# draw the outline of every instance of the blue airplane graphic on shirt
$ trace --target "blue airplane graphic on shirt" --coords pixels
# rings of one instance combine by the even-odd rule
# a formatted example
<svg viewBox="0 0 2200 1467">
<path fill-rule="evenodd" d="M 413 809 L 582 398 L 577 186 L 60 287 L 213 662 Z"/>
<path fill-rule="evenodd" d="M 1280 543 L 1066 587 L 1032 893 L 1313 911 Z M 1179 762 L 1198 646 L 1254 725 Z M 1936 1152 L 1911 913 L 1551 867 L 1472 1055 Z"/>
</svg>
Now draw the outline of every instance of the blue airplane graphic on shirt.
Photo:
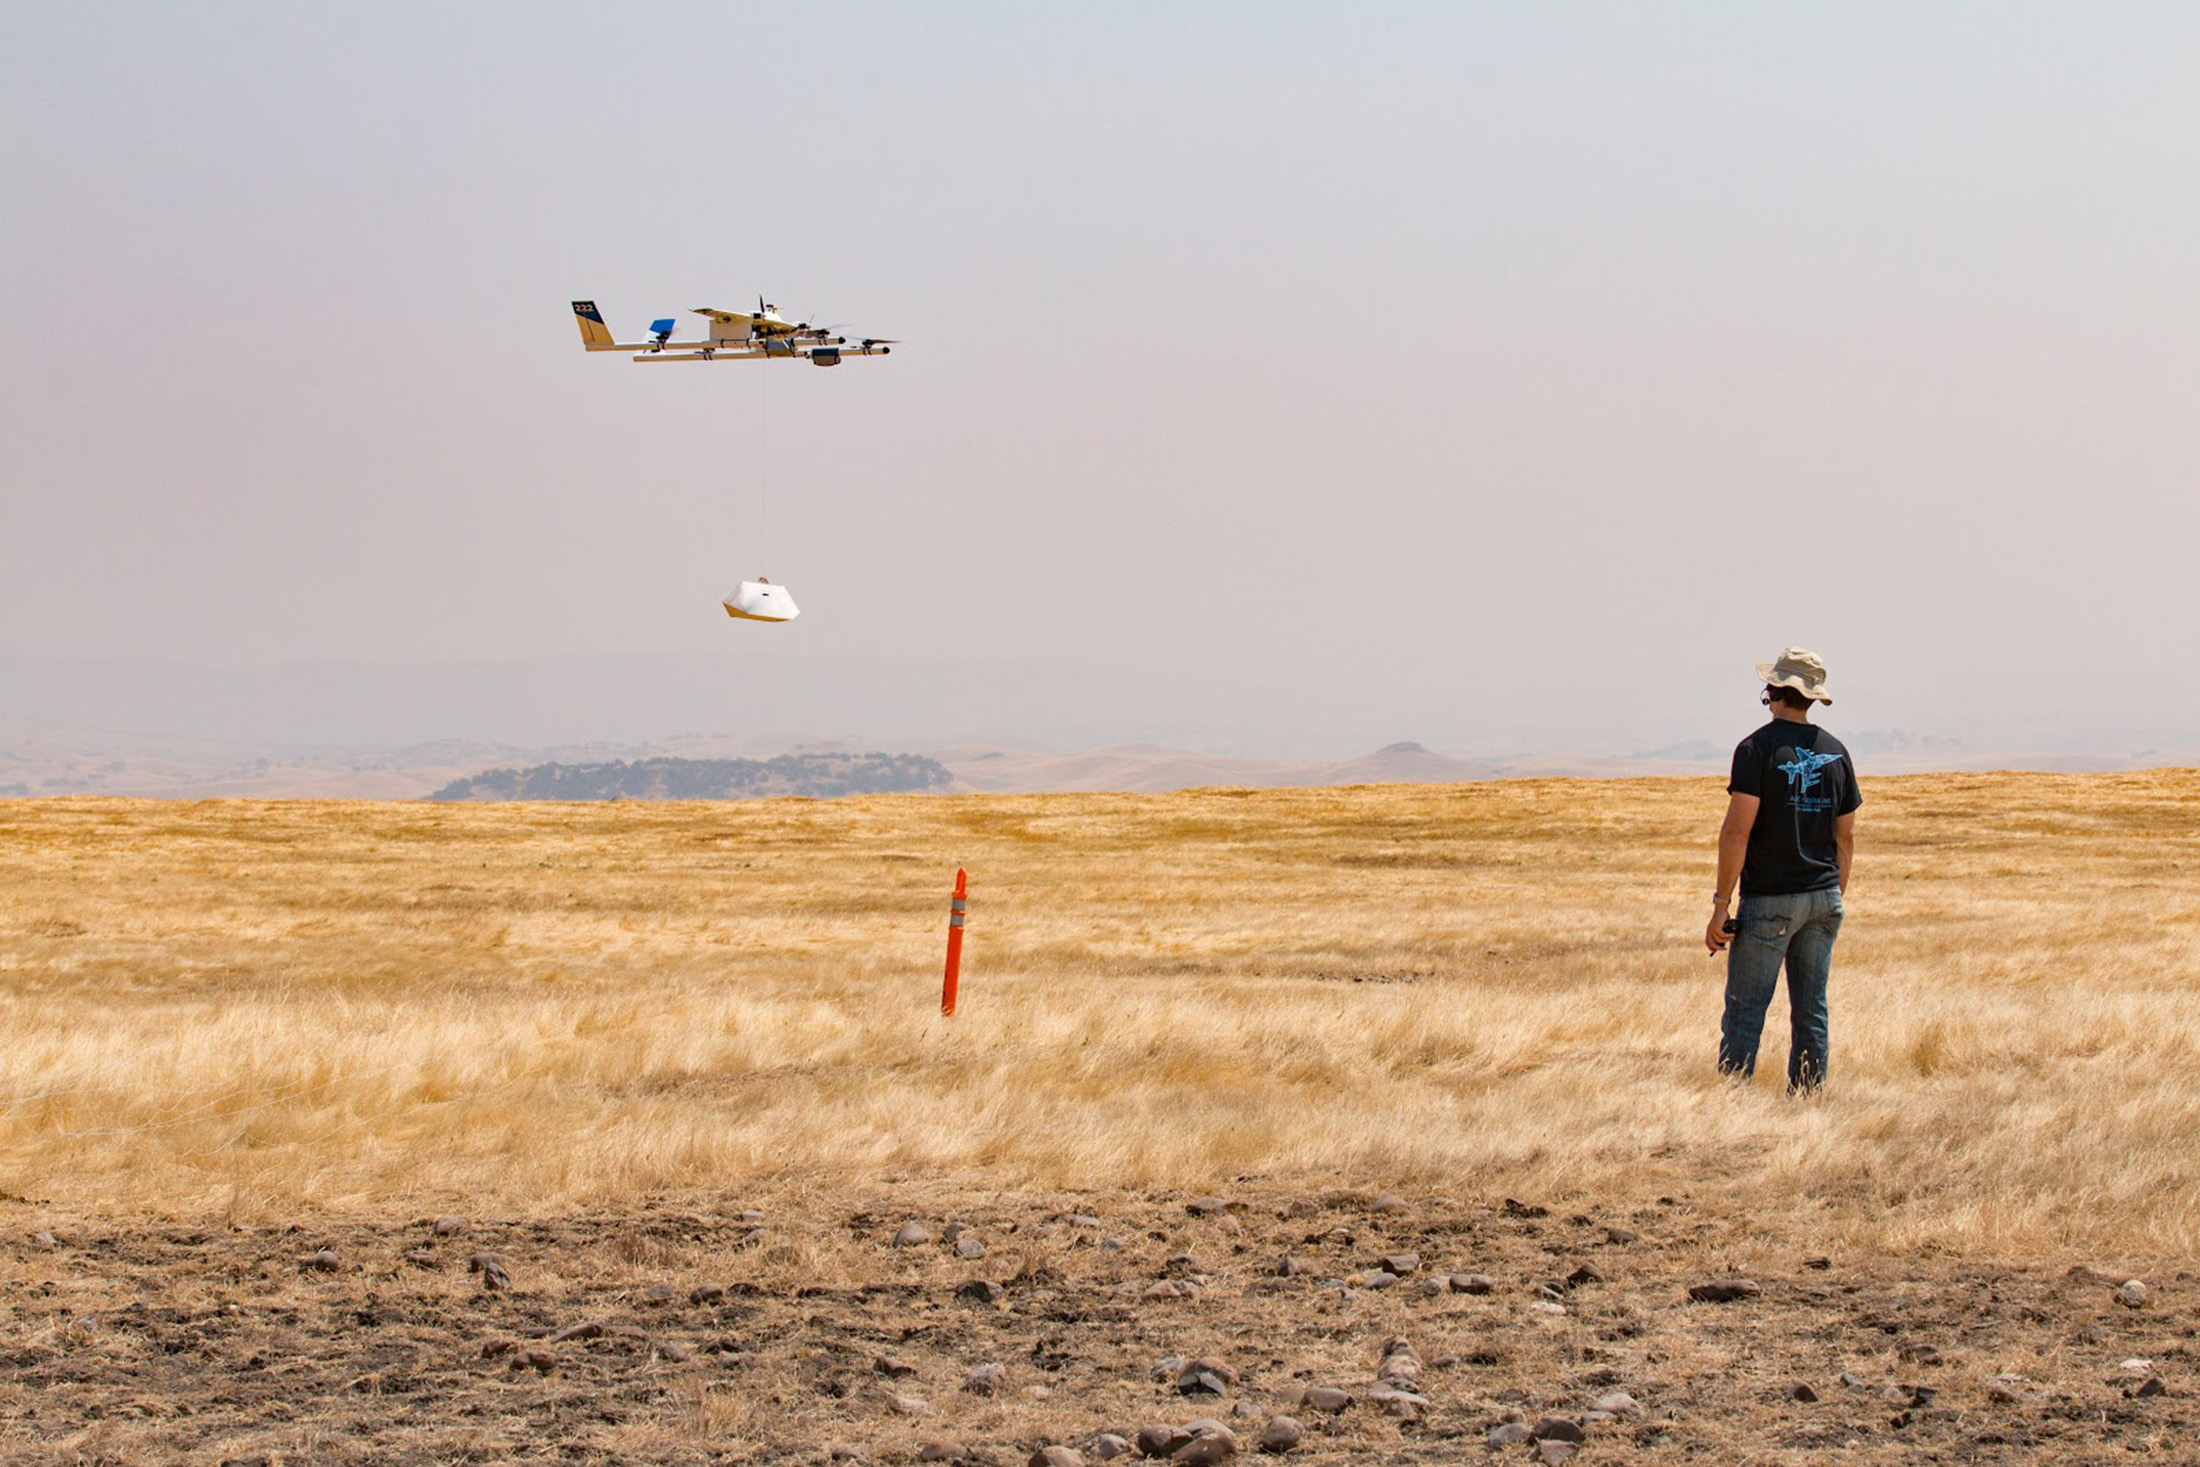
<svg viewBox="0 0 2200 1467">
<path fill-rule="evenodd" d="M 1792 794 L 1800 795 L 1807 793 L 1817 785 L 1824 767 L 1842 758 L 1840 754 L 1821 753 L 1795 748 L 1790 750 L 1789 758 L 1775 765 L 1788 777 Z"/>
</svg>

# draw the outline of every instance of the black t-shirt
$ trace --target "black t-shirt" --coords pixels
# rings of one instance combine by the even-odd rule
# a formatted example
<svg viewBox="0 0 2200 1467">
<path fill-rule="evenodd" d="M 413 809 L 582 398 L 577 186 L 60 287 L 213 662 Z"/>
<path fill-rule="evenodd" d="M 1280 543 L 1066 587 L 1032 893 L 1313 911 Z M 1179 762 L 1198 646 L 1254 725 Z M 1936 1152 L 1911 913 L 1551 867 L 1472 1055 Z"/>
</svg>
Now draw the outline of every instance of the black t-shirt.
<svg viewBox="0 0 2200 1467">
<path fill-rule="evenodd" d="M 1775 718 L 1740 743 L 1734 754 L 1728 792 L 1756 796 L 1761 802 L 1750 835 L 1740 888 L 1743 896 L 1793 894 L 1838 887 L 1839 880 L 1834 833 L 1835 817 L 1853 812 L 1862 803 L 1856 776 L 1845 745 L 1816 725 Z"/>
</svg>

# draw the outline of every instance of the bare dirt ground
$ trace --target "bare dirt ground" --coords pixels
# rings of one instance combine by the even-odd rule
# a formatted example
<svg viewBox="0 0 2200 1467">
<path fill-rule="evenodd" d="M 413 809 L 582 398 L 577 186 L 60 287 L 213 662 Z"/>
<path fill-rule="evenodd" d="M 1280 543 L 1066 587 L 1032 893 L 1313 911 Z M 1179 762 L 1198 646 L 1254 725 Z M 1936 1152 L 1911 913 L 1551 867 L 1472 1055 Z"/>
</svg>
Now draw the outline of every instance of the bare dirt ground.
<svg viewBox="0 0 2200 1467">
<path fill-rule="evenodd" d="M 2200 1462 L 2200 772 L 2137 775 L 1871 778 L 1835 977 L 1833 1082 L 1813 1100 L 1781 1094 L 1784 1015 L 1775 1010 L 1754 1085 L 1710 1073 L 1721 980 L 1699 944 L 1717 782 L 1678 780 L 661 806 L 433 807 L 322 802 L 0 801 L 0 1461 L 33 1463 L 738 1462 L 986 1460 L 1012 1467 L 1055 1445 L 1101 1461 L 1113 1433 L 1194 1467 L 1299 1423 L 1285 1462 Z M 962 1013 L 936 1013 L 946 891 L 958 863 L 974 878 Z"/>
<path fill-rule="evenodd" d="M 1682 1196 L 1596 1216 L 1548 1212 L 1533 1200 L 1290 1194 L 1253 1181 L 1214 1195 L 1229 1211 L 1195 1213 L 1210 1198 L 1164 1193 L 953 1198 L 918 1185 L 876 1189 L 867 1208 L 832 1208 L 820 1197 L 517 1220 L 318 1223 L 287 1228 L 92 1228 L 10 1250 L 0 1450 L 20 1462 L 782 1462 L 939 1459 L 1020 1464 L 1049 1443 L 1082 1448 L 1107 1431 L 1136 1444 L 1141 1428 L 1215 1418 L 1232 1429 L 1248 1459 L 1279 1415 L 1304 1429 L 1288 1460 L 1321 1463 L 1565 1458 L 1562 1437 L 1490 1447 L 1491 1430 L 1559 1418 L 1582 1426 L 1581 1462 L 2191 1462 L 2200 1450 L 2200 1281 L 2153 1277 L 2136 1307 L 2120 1302 L 2116 1273 L 1945 1258 L 1806 1257 Z M 1756 1297 L 1699 1303 L 1689 1288 L 1741 1274 L 1760 1287 Z M 468 1260 L 495 1255 L 510 1285 L 494 1288 Z M 1184 1393 L 1181 1361 L 1224 1365 Z M 1348 1394 L 1341 1410 L 1301 1399 L 1318 1386 Z M 906 1247 L 892 1241 L 912 1221 L 930 1236 Z"/>
</svg>

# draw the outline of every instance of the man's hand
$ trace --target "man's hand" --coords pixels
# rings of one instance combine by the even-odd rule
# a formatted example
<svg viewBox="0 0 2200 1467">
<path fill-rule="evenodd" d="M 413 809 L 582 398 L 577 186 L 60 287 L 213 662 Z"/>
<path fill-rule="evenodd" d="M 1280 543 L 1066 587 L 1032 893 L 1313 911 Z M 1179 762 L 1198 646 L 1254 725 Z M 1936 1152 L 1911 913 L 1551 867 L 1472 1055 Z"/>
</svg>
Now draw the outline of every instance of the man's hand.
<svg viewBox="0 0 2200 1467">
<path fill-rule="evenodd" d="M 1724 950 L 1733 940 L 1734 933 L 1727 930 L 1726 925 L 1730 919 L 1727 908 L 1722 905 L 1715 908 L 1705 932 L 1705 945 L 1709 954 L 1715 955 Z"/>
</svg>

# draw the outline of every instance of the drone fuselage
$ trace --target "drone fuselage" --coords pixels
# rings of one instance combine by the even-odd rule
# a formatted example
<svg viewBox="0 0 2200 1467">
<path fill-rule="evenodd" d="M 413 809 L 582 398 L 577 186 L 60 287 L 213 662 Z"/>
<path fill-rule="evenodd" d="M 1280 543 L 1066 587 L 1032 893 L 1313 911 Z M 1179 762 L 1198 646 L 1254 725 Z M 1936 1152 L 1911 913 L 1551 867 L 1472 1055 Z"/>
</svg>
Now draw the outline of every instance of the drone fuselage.
<svg viewBox="0 0 2200 1467">
<path fill-rule="evenodd" d="M 650 340 L 628 343 L 616 342 L 592 300 L 572 303 L 586 351 L 630 352 L 636 362 L 798 359 L 820 366 L 837 366 L 844 356 L 890 355 L 891 342 L 867 338 L 855 345 L 829 330 L 783 319 L 776 306 L 760 301 L 756 314 L 697 308 L 710 324 L 705 340 L 672 341 L 671 319 L 654 321 Z"/>
</svg>

